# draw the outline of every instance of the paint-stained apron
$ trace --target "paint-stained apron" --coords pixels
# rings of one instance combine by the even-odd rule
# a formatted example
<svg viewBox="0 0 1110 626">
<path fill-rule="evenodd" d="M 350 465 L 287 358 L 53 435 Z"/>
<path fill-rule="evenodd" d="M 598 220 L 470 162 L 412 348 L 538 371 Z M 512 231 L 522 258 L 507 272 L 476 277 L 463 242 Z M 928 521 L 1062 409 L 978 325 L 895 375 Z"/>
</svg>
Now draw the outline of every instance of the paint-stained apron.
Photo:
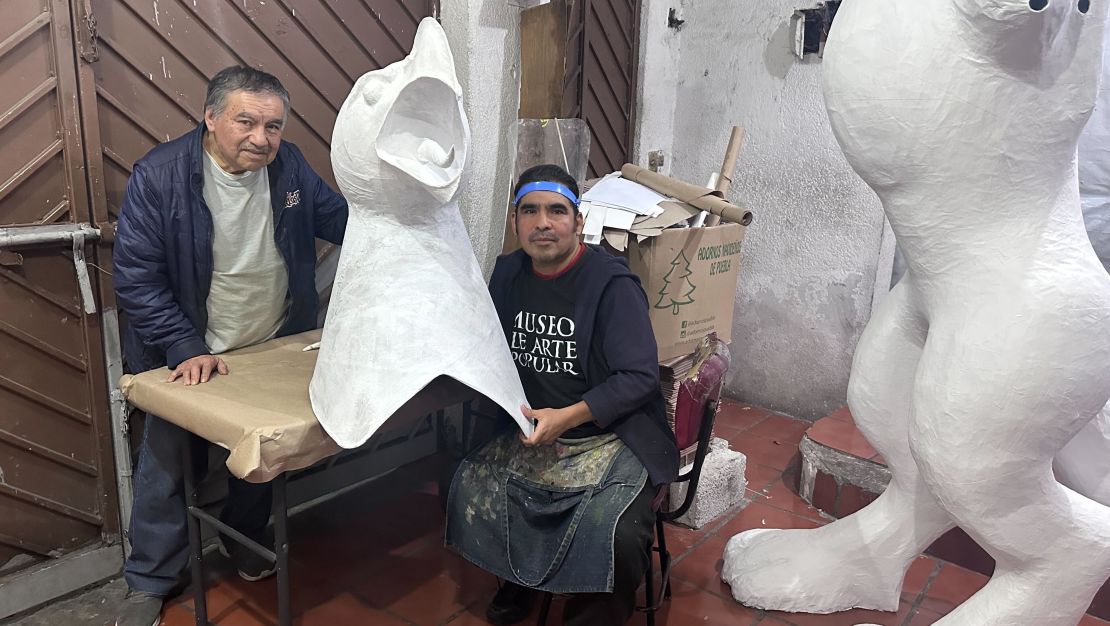
<svg viewBox="0 0 1110 626">
<path fill-rule="evenodd" d="M 515 431 L 500 436 L 467 457 L 455 475 L 448 498 L 446 544 L 478 566 L 503 579 L 553 593 L 583 593 L 612 592 L 613 583 L 613 540 L 618 520 L 646 483 L 647 471 L 631 451 L 612 433 L 581 439 L 559 439 L 554 445 L 529 447 L 522 445 Z"/>
</svg>

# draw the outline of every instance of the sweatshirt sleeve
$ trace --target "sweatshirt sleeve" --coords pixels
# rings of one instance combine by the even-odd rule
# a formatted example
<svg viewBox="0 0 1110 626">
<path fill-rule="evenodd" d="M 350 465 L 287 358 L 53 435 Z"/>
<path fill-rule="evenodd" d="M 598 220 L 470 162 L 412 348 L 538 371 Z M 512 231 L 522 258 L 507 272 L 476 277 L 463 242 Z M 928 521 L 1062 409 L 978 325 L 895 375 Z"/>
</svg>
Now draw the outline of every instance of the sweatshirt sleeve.
<svg viewBox="0 0 1110 626">
<path fill-rule="evenodd" d="M 605 381 L 585 393 L 583 397 L 599 426 L 605 429 L 618 419 L 636 410 L 660 391 L 657 347 L 648 315 L 648 304 L 644 292 L 633 279 L 619 276 L 610 282 L 601 297 L 595 325 L 594 341 L 599 341 L 611 373 Z"/>
</svg>

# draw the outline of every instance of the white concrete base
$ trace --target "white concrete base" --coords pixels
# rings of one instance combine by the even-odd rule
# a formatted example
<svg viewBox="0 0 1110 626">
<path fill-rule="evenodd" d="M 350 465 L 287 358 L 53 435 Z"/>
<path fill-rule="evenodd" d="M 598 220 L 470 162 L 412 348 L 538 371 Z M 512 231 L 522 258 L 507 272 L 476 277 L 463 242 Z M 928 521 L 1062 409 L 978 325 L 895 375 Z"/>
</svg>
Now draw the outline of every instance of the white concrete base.
<svg viewBox="0 0 1110 626">
<path fill-rule="evenodd" d="M 746 457 L 742 453 L 730 450 L 728 442 L 720 438 L 714 438 L 711 442 L 702 470 L 699 484 L 692 505 L 686 513 L 675 522 L 697 529 L 704 526 L 745 499 L 747 483 L 745 475 L 746 465 Z M 670 499 L 673 504 L 681 503 L 686 495 L 687 483 L 676 483 L 671 486 Z"/>
</svg>

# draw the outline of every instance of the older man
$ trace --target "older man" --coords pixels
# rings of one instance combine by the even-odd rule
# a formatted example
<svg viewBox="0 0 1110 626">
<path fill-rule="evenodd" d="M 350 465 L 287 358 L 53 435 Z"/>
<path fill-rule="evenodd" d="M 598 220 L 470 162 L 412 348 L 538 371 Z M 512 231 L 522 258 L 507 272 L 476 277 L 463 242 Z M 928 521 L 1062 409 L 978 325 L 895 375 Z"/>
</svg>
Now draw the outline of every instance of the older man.
<svg viewBox="0 0 1110 626">
<path fill-rule="evenodd" d="M 228 67 L 215 75 L 208 86 L 203 125 L 183 136 L 155 148 L 136 163 L 125 192 L 114 250 L 114 279 L 118 300 L 128 319 L 123 338 L 126 360 L 133 372 L 169 366 L 169 381 L 189 385 L 203 384 L 213 376 L 230 374 L 220 353 L 315 327 L 317 296 L 314 284 L 315 236 L 340 244 L 347 220 L 347 203 L 311 169 L 296 146 L 281 139 L 289 111 L 289 94 L 275 76 L 247 67 Z M 181 448 L 193 435 L 152 414 L 147 418 L 134 485 L 135 498 L 131 526 L 132 553 L 124 568 L 130 590 L 116 626 L 157 626 L 164 599 L 175 587 L 188 559 Z M 270 492 L 267 485 L 252 485 L 232 477 L 221 519 L 255 540 L 263 539 L 269 514 Z M 274 573 L 271 564 L 232 541 L 224 547 L 243 579 L 258 580 Z M 207 446 L 193 445 L 200 463 Z"/>
</svg>

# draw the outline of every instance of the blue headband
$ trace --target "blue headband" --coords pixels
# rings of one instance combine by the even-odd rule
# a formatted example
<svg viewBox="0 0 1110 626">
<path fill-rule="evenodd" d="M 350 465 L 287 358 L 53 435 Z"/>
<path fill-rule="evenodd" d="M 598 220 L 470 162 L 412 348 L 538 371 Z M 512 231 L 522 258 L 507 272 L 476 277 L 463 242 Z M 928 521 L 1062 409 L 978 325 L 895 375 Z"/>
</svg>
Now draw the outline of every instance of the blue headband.
<svg viewBox="0 0 1110 626">
<path fill-rule="evenodd" d="M 580 204 L 576 195 L 566 186 L 558 183 L 545 181 L 540 181 L 524 184 L 516 195 L 513 204 L 518 205 L 523 197 L 529 193 L 536 191 L 545 191 L 557 193 L 565 197 L 576 207 Z"/>
</svg>

